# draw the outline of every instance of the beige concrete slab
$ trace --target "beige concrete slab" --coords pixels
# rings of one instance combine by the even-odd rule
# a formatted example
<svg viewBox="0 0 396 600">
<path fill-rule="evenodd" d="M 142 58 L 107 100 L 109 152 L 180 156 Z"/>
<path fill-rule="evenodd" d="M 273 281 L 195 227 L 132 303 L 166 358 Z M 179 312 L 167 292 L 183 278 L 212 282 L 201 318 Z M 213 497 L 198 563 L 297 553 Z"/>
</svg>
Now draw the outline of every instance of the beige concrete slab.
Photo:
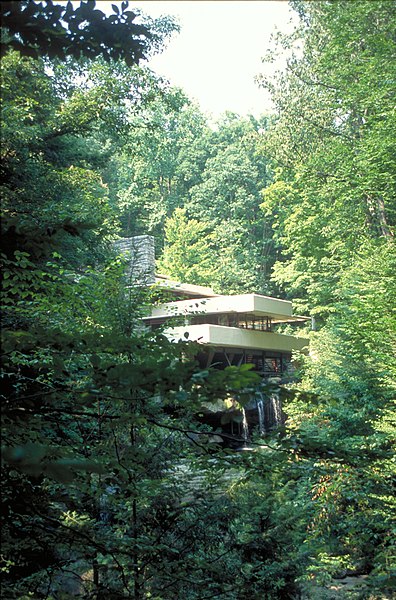
<svg viewBox="0 0 396 600">
<path fill-rule="evenodd" d="M 241 314 L 251 314 L 259 317 L 263 316 L 267 316 L 280 321 L 284 319 L 289 320 L 292 318 L 292 302 L 255 294 L 243 294 L 239 295 L 210 297 L 193 300 L 187 300 L 163 304 L 152 309 L 151 319 L 160 319 L 172 316 L 189 315 L 207 315 L 232 313 Z"/>
<path fill-rule="evenodd" d="M 281 352 L 291 352 L 294 350 L 302 350 L 309 345 L 309 340 L 306 338 L 270 332 L 258 331 L 207 324 L 193 325 L 166 329 L 164 333 L 168 337 L 176 341 L 183 340 L 195 341 L 206 345 L 220 347 L 263 350 L 271 350 Z M 187 332 L 188 337 L 184 336 Z"/>
</svg>

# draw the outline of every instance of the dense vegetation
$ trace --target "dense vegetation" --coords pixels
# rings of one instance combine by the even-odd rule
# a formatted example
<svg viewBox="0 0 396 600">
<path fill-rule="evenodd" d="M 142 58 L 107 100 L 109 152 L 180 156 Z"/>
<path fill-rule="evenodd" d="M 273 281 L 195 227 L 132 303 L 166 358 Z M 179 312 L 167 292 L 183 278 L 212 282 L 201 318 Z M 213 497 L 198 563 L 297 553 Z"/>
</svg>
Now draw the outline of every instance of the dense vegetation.
<svg viewBox="0 0 396 600">
<path fill-rule="evenodd" d="M 276 113 L 258 119 L 228 113 L 213 127 L 181 90 L 172 88 L 137 61 L 161 46 L 176 27 L 172 20 L 137 19 L 124 2 L 107 18 L 89 2 L 77 8 L 24 1 L 3 3 L 2 116 L 2 250 L 3 286 L 2 337 L 2 598 L 11 599 L 125 598 L 163 600 L 314 598 L 333 597 L 324 587 L 346 575 L 367 575 L 349 593 L 351 598 L 389 598 L 395 585 L 392 482 L 393 404 L 396 393 L 395 252 L 395 3 L 386 0 L 350 2 L 292 2 L 301 23 L 292 35 L 277 37 L 277 49 L 290 55 L 287 68 L 270 81 L 259 81 L 272 92 Z M 161 333 L 143 330 L 140 318 L 152 300 L 148 292 L 125 286 L 124 265 L 111 249 L 118 235 L 154 234 L 160 271 L 192 283 L 211 284 L 220 292 L 254 291 L 293 299 L 298 311 L 314 314 L 317 325 L 297 383 L 283 390 L 287 425 L 264 440 L 252 439 L 257 451 L 238 453 L 218 449 L 199 420 L 203 404 L 236 396 L 242 404 L 258 381 L 252 371 L 234 368 L 200 371 L 194 359 L 195 345 L 170 343 Z M 121 27 L 126 44 L 117 45 L 116 27 Z"/>
</svg>

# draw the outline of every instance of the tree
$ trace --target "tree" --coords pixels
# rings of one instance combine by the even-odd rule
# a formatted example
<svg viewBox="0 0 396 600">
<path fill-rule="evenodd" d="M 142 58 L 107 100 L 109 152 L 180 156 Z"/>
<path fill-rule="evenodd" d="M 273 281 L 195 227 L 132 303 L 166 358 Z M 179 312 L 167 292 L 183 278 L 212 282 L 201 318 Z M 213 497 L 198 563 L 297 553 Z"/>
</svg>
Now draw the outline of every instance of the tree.
<svg viewBox="0 0 396 600">
<path fill-rule="evenodd" d="M 93 58 L 101 56 L 107 61 L 122 59 L 130 66 L 147 57 L 148 53 L 159 48 L 163 42 L 163 37 L 176 27 L 171 19 L 167 18 L 152 20 L 146 17 L 141 24 L 134 23 L 135 19 L 141 15 L 128 10 L 129 2 L 121 2 L 121 8 L 117 4 L 112 5 L 114 12 L 108 16 L 96 8 L 94 0 L 82 1 L 76 9 L 70 1 L 66 6 L 54 4 L 52 0 L 37 2 L 31 0 L 3 2 L 1 6 L 1 22 L 6 34 L 1 47 L 2 56 L 10 47 L 24 55 L 36 58 L 46 55 L 51 59 L 58 58 L 62 61 L 71 56 L 77 59 L 82 57 Z"/>
<path fill-rule="evenodd" d="M 190 181 L 195 184 L 187 188 L 182 199 L 188 221 L 195 227 L 199 221 L 201 229 L 210 232 L 210 245 L 195 264 L 195 279 L 190 282 L 206 281 L 218 291 L 233 293 L 253 290 L 268 293 L 271 289 L 269 276 L 275 253 L 269 219 L 264 218 L 260 209 L 261 191 L 269 182 L 271 178 L 267 163 L 261 153 L 260 131 L 267 126 L 267 119 L 256 120 L 252 117 L 245 119 L 229 112 L 219 122 L 216 130 L 205 133 L 189 151 L 189 155 L 194 156 L 194 152 L 199 151 L 197 163 L 202 171 Z M 171 242 L 168 236 L 161 263 L 170 275 L 175 276 L 171 257 L 180 250 L 174 238 Z M 182 174 L 186 164 L 183 159 L 178 171 Z M 173 217 L 168 219 L 166 227 L 171 227 Z M 181 237 L 186 240 L 184 233 L 180 230 Z M 210 272 L 207 267 L 209 262 L 211 266 Z M 192 264 L 188 258 L 187 263 Z"/>
<path fill-rule="evenodd" d="M 394 126 L 390 88 L 377 82 L 394 78 L 393 3 L 292 2 L 302 20 L 294 34 L 279 39 L 283 49 L 292 53 L 286 70 L 273 81 L 265 83 L 272 90 L 279 117 L 265 139 L 265 149 L 273 158 L 275 182 L 264 191 L 264 213 L 274 218 L 274 236 L 283 253 L 274 267 L 274 278 L 296 301 L 299 310 L 310 312 L 317 317 L 318 331 L 311 334 L 311 356 L 304 361 L 303 379 L 284 406 L 289 418 L 283 443 L 294 447 L 302 468 L 306 469 L 305 485 L 311 504 L 304 544 L 310 556 L 301 579 L 312 580 L 324 584 L 342 573 L 369 572 L 374 594 L 383 594 L 392 584 L 390 522 L 393 508 L 390 491 L 393 431 L 389 419 L 390 402 L 394 395 L 394 320 L 392 316 L 394 288 L 394 180 L 390 147 Z M 301 49 L 292 54 L 297 43 Z"/>
<path fill-rule="evenodd" d="M 197 170 L 196 154 L 193 149 L 195 144 L 204 137 L 207 126 L 204 118 L 199 109 L 192 104 L 180 89 L 157 85 L 158 93 L 138 114 L 130 115 L 130 130 L 122 151 L 109 166 L 108 171 L 105 175 L 111 184 L 113 203 L 120 215 L 122 229 L 125 235 L 155 234 L 158 251 L 162 250 L 164 239 L 164 220 L 171 215 L 174 209 L 183 205 L 191 183 L 191 169 Z"/>
<path fill-rule="evenodd" d="M 307 533 L 305 544 L 314 557 L 306 571 L 326 583 L 332 574 L 345 571 L 369 573 L 374 589 L 385 590 L 392 585 L 392 544 L 390 540 L 391 525 L 394 503 L 390 490 L 394 470 L 392 466 L 394 455 L 392 443 L 395 433 L 391 415 L 395 395 L 394 372 L 394 347 L 396 327 L 394 320 L 394 252 L 388 245 L 374 241 L 370 248 L 360 252 L 350 269 L 341 274 L 334 313 L 328 318 L 325 326 L 311 338 L 312 360 L 307 360 L 305 377 L 299 390 L 297 401 L 288 404 L 290 432 L 303 461 L 311 463 L 312 524 Z"/>
<path fill-rule="evenodd" d="M 275 186 L 266 190 L 264 208 L 276 217 L 276 236 L 283 248 L 283 257 L 275 267 L 275 279 L 288 287 L 289 292 L 300 298 L 309 295 L 313 299 L 309 305 L 301 303 L 301 310 L 314 310 L 318 315 L 326 314 L 332 304 L 332 291 L 337 284 L 338 275 L 353 259 L 356 247 L 365 244 L 365 240 L 380 237 L 391 241 L 394 224 L 394 181 L 390 148 L 394 134 L 394 121 L 391 117 L 392 99 L 388 82 L 394 79 L 394 47 L 392 39 L 393 31 L 394 5 L 387 1 L 371 3 L 293 3 L 301 17 L 301 25 L 289 39 L 280 40 L 283 47 L 291 52 L 298 43 L 303 43 L 304 55 L 291 54 L 286 73 L 280 74 L 276 83 L 264 83 L 272 91 L 279 115 L 276 126 L 267 138 L 266 149 L 273 157 L 277 173 Z"/>
<path fill-rule="evenodd" d="M 3 234 L 2 391 L 2 506 L 3 510 L 2 591 L 9 598 L 51 598 L 75 595 L 98 598 L 197 597 L 211 589 L 214 593 L 237 597 L 243 582 L 234 583 L 234 573 L 226 558 L 233 549 L 233 536 L 227 533 L 227 519 L 232 507 L 215 481 L 219 474 L 220 462 L 213 464 L 207 429 L 193 418 L 210 399 L 234 396 L 255 383 L 255 375 L 234 367 L 225 372 L 199 370 L 194 360 L 195 346 L 169 343 L 163 335 L 145 330 L 139 318 L 148 299 L 133 287 L 126 295 L 122 261 L 113 261 L 105 246 L 114 234 L 115 224 L 98 166 L 102 166 L 108 147 L 102 152 L 99 141 L 115 123 L 124 132 L 125 105 L 131 102 L 130 79 L 121 66 L 99 64 L 68 74 L 57 64 L 50 72 L 41 60 L 22 57 L 11 49 L 3 60 L 3 177 L 4 203 Z M 185 461 L 209 483 L 205 493 L 188 485 L 175 469 Z M 203 522 L 209 513 L 214 517 L 211 528 Z"/>
<path fill-rule="evenodd" d="M 162 258 L 158 264 L 160 272 L 168 274 L 179 281 L 205 285 L 210 285 L 216 269 L 213 259 L 212 252 L 211 236 L 208 232 L 208 224 L 193 219 L 187 220 L 185 209 L 177 208 L 165 224 L 165 251 Z"/>
</svg>

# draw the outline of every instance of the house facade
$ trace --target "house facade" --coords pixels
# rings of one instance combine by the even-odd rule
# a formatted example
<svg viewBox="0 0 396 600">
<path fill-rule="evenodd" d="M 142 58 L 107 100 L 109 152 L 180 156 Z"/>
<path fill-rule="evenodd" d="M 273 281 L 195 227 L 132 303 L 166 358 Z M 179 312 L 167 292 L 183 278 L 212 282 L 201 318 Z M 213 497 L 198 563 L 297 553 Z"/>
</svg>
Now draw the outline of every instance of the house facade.
<svg viewBox="0 0 396 600">
<path fill-rule="evenodd" d="M 170 289 L 180 292 L 195 294 L 191 299 L 180 299 L 162 304 L 153 308 L 150 316 L 145 318 L 146 323 L 152 327 L 162 326 L 166 335 L 175 340 L 190 340 L 202 345 L 202 350 L 199 354 L 198 359 L 202 367 L 216 366 L 222 368 L 228 366 L 249 363 L 264 377 L 285 375 L 292 368 L 292 351 L 302 351 L 308 346 L 308 339 L 298 336 L 279 332 L 282 325 L 289 324 L 295 327 L 306 322 L 310 318 L 292 315 L 292 302 L 257 294 L 217 295 L 209 288 L 183 285 L 183 291 L 174 282 L 170 282 Z M 162 285 L 166 285 L 166 279 L 162 278 Z"/>
</svg>

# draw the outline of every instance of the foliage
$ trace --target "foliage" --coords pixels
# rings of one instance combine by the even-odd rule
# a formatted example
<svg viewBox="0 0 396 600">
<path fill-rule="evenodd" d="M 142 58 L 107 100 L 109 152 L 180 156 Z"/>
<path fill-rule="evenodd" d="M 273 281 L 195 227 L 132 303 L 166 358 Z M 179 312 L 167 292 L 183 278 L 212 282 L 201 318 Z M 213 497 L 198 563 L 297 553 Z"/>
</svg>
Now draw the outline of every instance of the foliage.
<svg viewBox="0 0 396 600">
<path fill-rule="evenodd" d="M 259 208 L 262 188 L 269 184 L 271 176 L 267 163 L 260 151 L 260 133 L 267 125 L 267 119 L 243 118 L 228 112 L 218 123 L 215 131 L 205 133 L 206 159 L 201 165 L 200 179 L 189 188 L 182 199 L 186 217 L 192 228 L 200 228 L 207 233 L 208 247 L 199 256 L 186 258 L 186 264 L 193 266 L 191 260 L 195 260 L 194 269 L 189 275 L 191 283 L 205 282 L 212 285 L 217 292 L 233 293 L 251 290 L 267 293 L 272 288 L 269 280 L 270 270 L 275 258 L 275 251 L 270 228 L 271 218 L 264 218 Z M 175 230 L 176 221 L 172 215 L 165 224 L 166 240 L 161 264 L 168 274 L 174 277 L 178 276 L 172 257 L 184 254 L 183 248 L 190 234 L 194 237 L 189 228 Z M 182 161 L 181 170 L 186 165 Z M 196 147 L 201 150 L 202 143 Z"/>
<path fill-rule="evenodd" d="M 375 3 L 294 2 L 302 23 L 296 33 L 280 40 L 286 50 L 302 39 L 304 49 L 291 58 L 287 71 L 270 83 L 278 113 L 277 120 L 245 118 L 227 113 L 214 130 L 181 90 L 172 89 L 148 70 L 110 60 L 49 62 L 25 54 L 40 51 L 40 39 L 13 38 L 21 53 L 9 50 L 3 60 L 2 177 L 3 206 L 2 421 L 3 594 L 8 598 L 142 598 L 201 600 L 210 596 L 226 600 L 292 598 L 303 592 L 308 596 L 344 575 L 370 574 L 359 597 L 384 597 L 392 585 L 392 468 L 394 431 L 391 418 L 395 389 L 395 274 L 391 96 L 389 85 L 376 85 L 379 73 L 392 80 L 392 4 L 381 0 Z M 163 251 L 159 264 L 168 274 L 225 291 L 274 291 L 278 285 L 317 318 L 318 330 L 312 333 L 310 357 L 300 358 L 302 381 L 282 390 L 287 425 L 264 439 L 254 432 L 250 451 L 221 450 L 218 437 L 199 417 L 216 400 L 245 403 L 258 381 L 248 366 L 202 371 L 195 362 L 196 346 L 188 342 L 170 343 L 160 330 L 149 331 L 140 320 L 150 307 L 151 295 L 125 281 L 123 261 L 108 249 L 118 230 L 125 234 L 154 233 Z M 62 60 L 74 33 L 59 22 L 55 4 L 9 3 L 3 9 L 51 21 Z M 119 45 L 109 46 L 72 45 L 76 53 L 113 58 L 121 54 Z M 62 7 L 76 22 L 85 15 L 100 19 L 90 1 L 78 9 Z M 115 27 L 133 18 L 118 17 L 108 23 Z M 274 263 L 274 283 L 268 280 Z"/>
<path fill-rule="evenodd" d="M 101 176 L 110 157 L 114 154 L 128 127 L 128 113 L 150 102 L 150 95 L 160 89 L 160 84 L 146 71 L 137 67 L 130 69 L 121 64 L 108 65 L 99 61 L 92 65 L 76 67 L 75 63 L 69 61 L 68 65 L 54 65 L 52 76 L 41 61 L 20 57 L 11 51 L 2 61 L 3 76 L 2 135 L 3 220 L 2 224 L 6 247 L 11 251 L 21 243 L 28 252 L 35 252 L 34 245 L 39 246 L 42 253 L 44 240 L 50 246 L 62 244 L 62 255 L 75 265 L 83 265 L 87 255 L 82 250 L 81 241 L 88 245 L 94 258 L 100 248 L 98 241 L 115 232 L 117 227 L 110 207 L 108 186 Z M 71 244 L 73 252 L 68 249 Z"/>
<path fill-rule="evenodd" d="M 88 598 L 201 597 L 209 591 L 225 597 L 240 597 L 246 578 L 235 579 L 234 568 L 242 569 L 237 543 L 227 520 L 237 509 L 226 495 L 227 484 L 217 481 L 224 466 L 243 462 L 236 456 L 233 461 L 227 453 L 214 462 L 210 431 L 194 418 L 211 399 L 234 397 L 256 383 L 257 375 L 235 367 L 222 371 L 199 370 L 193 358 L 195 345 L 170 343 L 162 334 L 145 330 L 139 318 L 149 300 L 137 289 L 125 287 L 122 261 L 112 260 L 106 247 L 116 231 L 107 188 L 101 177 L 104 161 L 117 148 L 111 132 L 114 123 L 126 137 L 131 103 L 142 98 L 130 85 L 139 86 L 141 71 L 127 72 L 120 64 L 53 64 L 49 71 L 42 62 L 10 51 L 3 60 L 3 223 L 2 433 L 3 526 L 2 565 L 3 594 L 10 598 L 50 598 L 79 596 Z M 182 472 L 186 464 L 201 480 L 187 484 Z M 109 140 L 102 150 L 100 139 Z M 211 514 L 211 527 L 205 522 Z"/>
<path fill-rule="evenodd" d="M 280 45 L 290 56 L 287 69 L 271 82 L 262 81 L 272 92 L 279 117 L 263 143 L 274 162 L 275 182 L 265 190 L 262 210 L 274 219 L 274 235 L 283 253 L 274 267 L 274 278 L 296 301 L 298 309 L 316 315 L 318 331 L 311 334 L 310 356 L 304 360 L 303 378 L 285 408 L 289 418 L 283 443 L 293 446 L 299 461 L 307 465 L 306 491 L 312 502 L 304 543 L 310 558 L 301 577 L 310 593 L 309 581 L 323 585 L 344 574 L 370 573 L 373 596 L 384 594 L 392 587 L 392 512 L 394 508 L 391 491 L 394 431 L 390 417 L 395 394 L 394 378 L 396 325 L 394 319 L 395 266 L 394 229 L 394 160 L 390 148 L 394 134 L 392 95 L 388 83 L 394 80 L 393 3 L 292 2 L 300 17 L 300 25 L 292 35 L 278 38 Z M 370 595 L 370 585 L 361 595 Z"/>
<path fill-rule="evenodd" d="M 119 279 L 119 267 L 80 278 L 72 314 L 65 313 L 62 306 L 67 290 L 60 299 L 50 297 L 51 317 L 44 298 L 36 303 L 35 324 L 29 323 L 29 329 L 8 329 L 3 332 L 4 369 L 3 374 L 3 509 L 5 517 L 3 545 L 3 588 L 9 597 L 51 597 L 75 589 L 80 596 L 141 598 L 151 594 L 166 597 L 178 597 L 179 592 L 187 594 L 186 575 L 192 589 L 188 597 L 195 598 L 210 586 L 219 589 L 226 583 L 222 569 L 224 551 L 218 545 L 227 526 L 228 512 L 226 498 L 219 498 L 217 482 L 222 460 L 210 461 L 207 430 L 192 418 L 210 399 L 234 395 L 255 381 L 254 375 L 235 367 L 226 371 L 198 371 L 193 358 L 196 349 L 188 345 L 171 343 L 162 335 L 142 329 L 135 306 L 143 302 L 134 291 L 126 314 L 117 308 L 125 306 L 124 281 Z M 183 465 L 200 475 L 201 484 L 187 484 L 183 476 Z M 73 320 L 82 315 L 88 303 L 91 317 L 77 327 Z M 214 515 L 213 527 L 210 531 L 203 523 L 209 511 Z M 30 260 L 20 265 L 22 271 L 31 268 Z M 48 287 L 58 289 L 60 281 L 53 281 Z M 229 570 L 229 587 L 235 575 Z M 209 568 L 210 559 L 220 563 Z M 198 452 L 191 450 L 192 438 Z"/>
<path fill-rule="evenodd" d="M 197 108 L 192 104 L 181 90 L 176 88 L 162 89 L 158 85 L 158 90 L 151 102 L 136 114 L 129 115 L 129 134 L 126 139 L 121 152 L 113 159 L 104 175 L 112 191 L 111 201 L 120 216 L 123 235 L 151 234 L 156 236 L 158 251 L 163 247 L 163 231 L 165 218 L 170 216 L 175 208 L 182 206 L 192 177 L 191 169 L 196 169 L 196 155 L 191 148 L 205 135 L 206 126 L 204 117 Z"/>
<path fill-rule="evenodd" d="M 393 116 L 392 83 L 395 79 L 393 29 L 394 3 L 380 2 L 328 3 L 294 3 L 301 16 L 301 24 L 293 36 L 279 41 L 290 54 L 287 70 L 274 82 L 262 82 L 271 89 L 280 116 L 266 143 L 267 152 L 273 157 L 277 171 L 276 183 L 266 191 L 263 209 L 276 217 L 276 236 L 282 247 L 283 258 L 275 265 L 275 278 L 295 296 L 310 299 L 301 302 L 301 310 L 312 310 L 318 317 L 328 315 L 333 303 L 333 291 L 337 284 L 339 274 L 353 262 L 356 248 L 363 247 L 367 240 L 383 237 L 388 240 L 393 237 L 395 210 L 394 158 L 391 148 L 395 133 Z"/>
<path fill-rule="evenodd" d="M 181 240 L 177 239 L 175 230 L 168 239 L 169 231 L 179 219 L 175 211 L 183 208 L 191 229 L 200 228 L 209 235 L 211 242 L 206 257 L 202 252 L 193 265 L 189 258 L 187 262 L 192 268 L 189 281 L 193 283 L 208 281 L 219 291 L 236 292 L 252 289 L 268 293 L 271 289 L 270 272 L 276 254 L 271 231 L 271 218 L 265 217 L 260 209 L 261 191 L 271 179 L 271 173 L 261 151 L 261 136 L 269 119 L 242 118 L 232 113 L 226 114 L 212 130 L 200 110 L 192 104 L 181 90 L 172 88 L 159 95 L 142 110 L 130 118 L 131 129 L 121 153 L 112 159 L 103 175 L 110 188 L 111 202 L 120 217 L 123 235 L 154 234 L 162 270 L 172 277 L 180 277 L 180 268 L 173 263 L 173 255 L 183 255 L 186 232 L 181 232 Z"/>
<path fill-rule="evenodd" d="M 178 281 L 194 282 L 196 284 L 204 284 L 208 285 L 212 282 L 216 267 L 213 263 L 211 240 L 212 236 L 208 231 L 208 224 L 194 219 L 187 220 L 185 209 L 177 208 L 171 217 L 166 222 L 165 226 L 166 246 L 162 260 L 158 262 L 159 271 L 170 274 Z"/>
<path fill-rule="evenodd" d="M 1 48 L 2 56 L 10 47 L 25 56 L 37 58 L 44 54 L 51 59 L 58 58 L 62 61 L 71 56 L 77 59 L 84 57 L 92 59 L 101 55 L 106 61 L 124 59 L 128 66 L 136 64 L 154 49 L 158 49 L 175 26 L 172 19 L 166 18 L 154 20 L 146 18 L 139 24 L 134 21 L 140 14 L 128 10 L 129 3 L 125 1 L 120 5 L 112 4 L 113 13 L 107 17 L 101 10 L 96 9 L 94 0 L 82 1 L 76 9 L 70 1 L 64 6 L 49 0 L 38 2 L 31 0 L 3 2 L 1 6 L 1 20 L 4 31 Z"/>
</svg>

